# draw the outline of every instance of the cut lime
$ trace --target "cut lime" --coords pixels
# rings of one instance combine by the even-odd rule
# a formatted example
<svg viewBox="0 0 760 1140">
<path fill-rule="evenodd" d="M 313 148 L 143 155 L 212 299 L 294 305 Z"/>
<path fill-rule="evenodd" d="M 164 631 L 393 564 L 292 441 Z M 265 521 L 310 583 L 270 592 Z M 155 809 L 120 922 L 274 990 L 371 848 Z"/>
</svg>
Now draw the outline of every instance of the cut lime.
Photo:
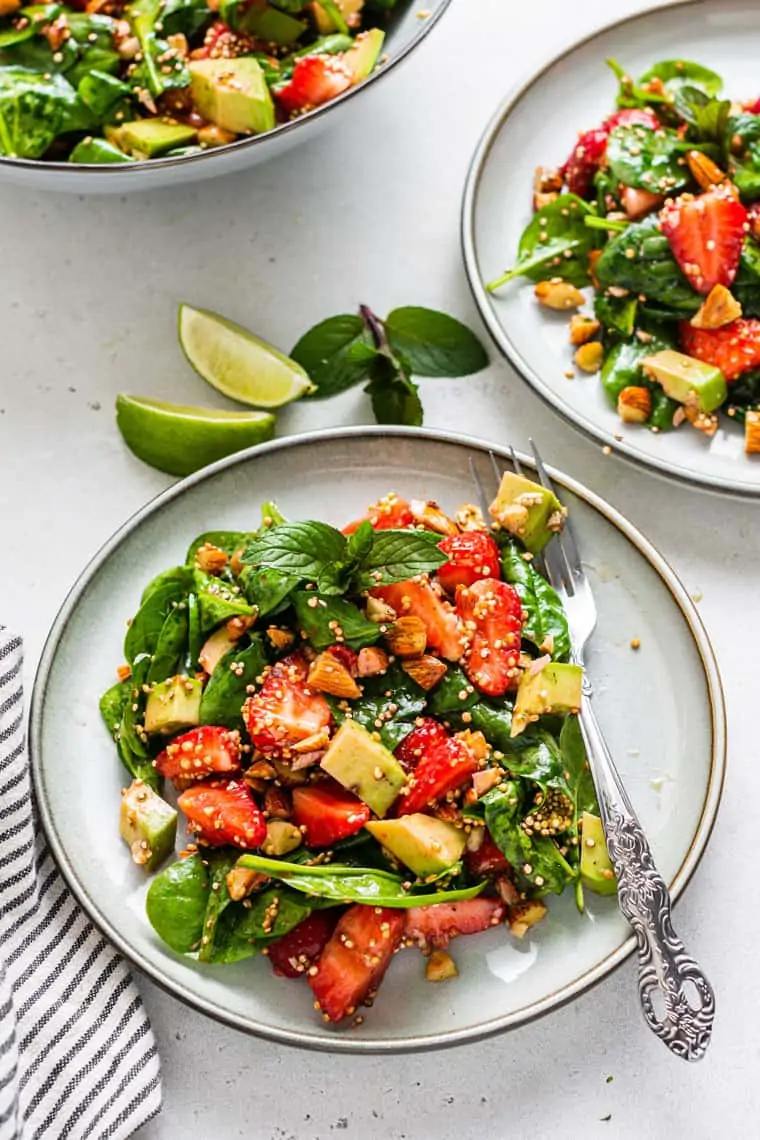
<svg viewBox="0 0 760 1140">
<path fill-rule="evenodd" d="M 179 310 L 179 338 L 181 346 L 190 364 L 212 387 L 240 403 L 263 408 L 277 408 L 299 398 L 314 388 L 309 376 L 300 365 L 251 333 L 216 314 L 181 303 Z"/>
<path fill-rule="evenodd" d="M 128 447 L 139 459 L 160 470 L 173 475 L 185 476 L 221 458 L 248 447 L 271 439 L 274 435 L 275 417 L 269 412 L 232 412 L 213 409 L 170 404 L 142 397 L 119 394 L 116 402 L 117 424 Z"/>
</svg>

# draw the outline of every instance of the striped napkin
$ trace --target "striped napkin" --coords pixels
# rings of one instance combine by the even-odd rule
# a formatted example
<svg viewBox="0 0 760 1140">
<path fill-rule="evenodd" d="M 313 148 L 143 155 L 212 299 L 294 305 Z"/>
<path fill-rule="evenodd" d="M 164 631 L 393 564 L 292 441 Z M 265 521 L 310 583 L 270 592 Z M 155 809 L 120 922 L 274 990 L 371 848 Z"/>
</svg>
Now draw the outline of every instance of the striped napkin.
<svg viewBox="0 0 760 1140">
<path fill-rule="evenodd" d="M 119 955 L 91 924 L 70 893 L 54 863 L 36 819 L 23 734 L 22 672 L 22 642 L 0 626 L 0 1140 L 100 1140 L 126 1138 L 161 1109 L 160 1065 L 152 1029 L 132 977 Z"/>
</svg>

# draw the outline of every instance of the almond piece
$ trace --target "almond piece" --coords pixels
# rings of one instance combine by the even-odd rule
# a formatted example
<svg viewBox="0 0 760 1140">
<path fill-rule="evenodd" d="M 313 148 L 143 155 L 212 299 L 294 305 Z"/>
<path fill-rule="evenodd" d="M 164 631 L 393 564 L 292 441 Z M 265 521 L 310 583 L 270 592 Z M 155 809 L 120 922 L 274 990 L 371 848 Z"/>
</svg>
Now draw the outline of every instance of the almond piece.
<svg viewBox="0 0 760 1140">
<path fill-rule="evenodd" d="M 508 914 L 508 922 L 511 934 L 522 939 L 529 929 L 543 919 L 547 913 L 547 908 L 544 904 L 536 900 L 532 901 L 524 900 L 510 907 Z"/>
<path fill-rule="evenodd" d="M 588 341 L 590 342 L 581 344 L 574 354 L 574 359 L 577 366 L 583 371 L 589 373 L 596 373 L 601 368 L 604 357 L 604 348 L 600 341 Z"/>
<path fill-rule="evenodd" d="M 714 161 L 701 151 L 691 150 L 686 155 L 687 162 L 690 172 L 703 191 L 727 181 L 727 175 Z"/>
<path fill-rule="evenodd" d="M 235 867 L 227 873 L 226 882 L 228 892 L 232 901 L 240 901 L 245 898 L 255 889 L 268 881 L 268 877 L 262 873 L 242 867 Z"/>
<path fill-rule="evenodd" d="M 571 319 L 569 328 L 570 330 L 570 343 L 575 346 L 579 346 L 584 344 L 591 340 L 599 332 L 600 326 L 600 322 L 594 318 L 589 316 L 578 314 L 574 314 Z"/>
<path fill-rule="evenodd" d="M 361 696 L 362 691 L 345 665 L 329 652 L 325 652 L 318 655 L 311 664 L 308 676 L 308 685 L 312 688 L 340 698 L 356 699 Z"/>
<path fill-rule="evenodd" d="M 728 288 L 721 284 L 716 284 L 712 289 L 690 322 L 693 327 L 710 330 L 719 328 L 742 316 L 742 306 L 734 297 Z"/>
<path fill-rule="evenodd" d="M 392 653 L 398 657 L 403 658 L 419 657 L 423 654 L 427 643 L 427 631 L 425 625 L 421 619 L 413 615 L 408 615 L 397 619 L 393 625 L 385 634 L 385 638 Z"/>
<path fill-rule="evenodd" d="M 467 532 L 488 529 L 481 508 L 473 504 L 463 504 L 455 513 L 455 518 L 460 531 Z"/>
<path fill-rule="evenodd" d="M 402 663 L 403 670 L 421 687 L 427 691 L 433 688 L 443 677 L 446 673 L 447 669 L 446 663 L 433 655 L 423 654 L 422 656 L 407 660 Z"/>
<path fill-rule="evenodd" d="M 295 637 L 292 631 L 271 625 L 266 631 L 267 637 L 274 648 L 281 651 L 288 649 L 293 644 Z"/>
<path fill-rule="evenodd" d="M 748 454 L 755 454 L 760 453 L 760 411 L 751 410 L 746 412 L 745 421 L 745 452 Z"/>
<path fill-rule="evenodd" d="M 627 386 L 619 393 L 617 405 L 618 414 L 624 422 L 642 424 L 648 420 L 652 409 L 652 394 L 648 388 L 641 386 Z"/>
<path fill-rule="evenodd" d="M 224 569 L 228 561 L 228 556 L 224 551 L 210 543 L 204 543 L 197 551 L 195 557 L 195 563 L 198 568 L 211 575 L 219 575 Z"/>
<path fill-rule="evenodd" d="M 357 675 L 361 677 L 375 676 L 382 674 L 387 670 L 389 662 L 387 653 L 378 646 L 363 647 L 358 653 L 357 662 Z"/>
<path fill-rule="evenodd" d="M 555 310 L 563 310 L 576 309 L 585 303 L 585 298 L 582 292 L 573 285 L 560 278 L 554 278 L 550 280 L 540 282 L 535 286 L 534 295 L 541 304 Z"/>
<path fill-rule="evenodd" d="M 440 949 L 432 951 L 427 961 L 426 968 L 426 979 L 431 982 L 440 982 L 458 976 L 458 971 L 455 963 L 449 954 Z"/>
<path fill-rule="evenodd" d="M 425 501 L 413 499 L 410 503 L 410 510 L 416 523 L 423 526 L 427 529 L 446 536 L 459 534 L 459 529 L 456 523 L 444 513 L 435 501 Z"/>
</svg>

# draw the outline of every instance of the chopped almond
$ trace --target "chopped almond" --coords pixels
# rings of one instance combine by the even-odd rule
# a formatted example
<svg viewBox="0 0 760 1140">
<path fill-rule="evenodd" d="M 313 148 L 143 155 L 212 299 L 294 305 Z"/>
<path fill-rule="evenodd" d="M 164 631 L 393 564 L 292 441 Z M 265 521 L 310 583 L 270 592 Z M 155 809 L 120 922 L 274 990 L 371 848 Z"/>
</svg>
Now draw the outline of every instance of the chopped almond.
<svg viewBox="0 0 760 1140">
<path fill-rule="evenodd" d="M 642 386 L 627 386 L 619 393 L 617 405 L 618 414 L 624 422 L 642 424 L 648 420 L 652 410 L 652 395 L 650 389 Z"/>
<path fill-rule="evenodd" d="M 410 503 L 410 509 L 415 522 L 423 526 L 427 529 L 446 536 L 459 534 L 459 529 L 456 523 L 442 511 L 435 501 L 425 501 L 412 499 Z"/>
<path fill-rule="evenodd" d="M 524 900 L 510 907 L 508 914 L 508 922 L 511 934 L 522 939 L 528 930 L 542 920 L 547 915 L 547 907 L 541 902 L 537 900 Z"/>
<path fill-rule="evenodd" d="M 235 867 L 227 873 L 226 882 L 228 892 L 232 901 L 240 901 L 245 898 L 255 889 L 268 881 L 268 877 L 262 873 L 242 867 Z"/>
<path fill-rule="evenodd" d="M 362 691 L 344 664 L 335 656 L 328 652 L 323 652 L 317 656 L 311 665 L 308 676 L 308 683 L 311 688 L 340 698 L 355 699 L 361 696 Z"/>
<path fill-rule="evenodd" d="M 426 969 L 426 979 L 431 982 L 440 982 L 458 976 L 458 971 L 455 963 L 451 956 L 443 950 L 437 949 L 432 952 L 427 960 Z"/>
<path fill-rule="evenodd" d="M 389 662 L 387 653 L 381 648 L 373 646 L 363 648 L 358 652 L 357 663 L 357 675 L 361 677 L 376 676 L 386 672 Z"/>
<path fill-rule="evenodd" d="M 604 348 L 600 341 L 590 341 L 581 345 L 576 351 L 574 355 L 575 364 L 583 371 L 589 373 L 595 373 L 601 368 L 604 357 Z"/>
<path fill-rule="evenodd" d="M 423 690 L 431 690 L 443 677 L 446 673 L 447 669 L 446 663 L 433 655 L 424 654 L 421 656 L 406 660 L 402 664 L 403 669 Z"/>
<path fill-rule="evenodd" d="M 281 651 L 288 649 L 293 644 L 295 637 L 292 631 L 271 625 L 266 631 L 268 639 L 274 648 Z"/>
<path fill-rule="evenodd" d="M 745 423 L 745 452 L 748 454 L 755 454 L 760 453 L 760 411 L 751 410 L 746 412 Z"/>
<path fill-rule="evenodd" d="M 398 657 L 405 658 L 418 657 L 423 654 L 427 643 L 427 629 L 424 623 L 419 617 L 411 615 L 398 618 L 390 629 L 385 633 L 385 638 L 392 653 Z"/>
<path fill-rule="evenodd" d="M 224 551 L 210 543 L 205 543 L 197 550 L 195 558 L 195 562 L 198 568 L 211 575 L 219 575 L 224 569 L 228 561 L 228 556 Z"/>
<path fill-rule="evenodd" d="M 700 410 L 696 404 L 684 404 L 685 417 L 694 428 L 711 438 L 716 434 L 718 427 L 718 416 L 714 413 L 706 413 Z"/>
<path fill-rule="evenodd" d="M 537 300 L 544 306 L 557 310 L 566 310 L 578 308 L 585 303 L 585 298 L 582 292 L 573 285 L 560 278 L 556 278 L 540 282 L 535 286 L 534 293 Z"/>
<path fill-rule="evenodd" d="M 716 284 L 711 290 L 690 323 L 693 327 L 701 329 L 716 329 L 728 324 L 742 316 L 742 307 L 739 301 L 735 299 L 730 290 L 721 284 Z"/>
<path fill-rule="evenodd" d="M 585 315 L 575 314 L 571 317 L 570 326 L 570 343 L 575 346 L 580 346 L 591 340 L 599 331 L 600 327 L 600 322 L 594 318 Z"/>
<path fill-rule="evenodd" d="M 480 507 L 470 503 L 462 505 L 456 512 L 455 516 L 457 524 L 460 530 L 464 532 L 487 529 L 487 525 Z"/>
<path fill-rule="evenodd" d="M 503 772 L 495 768 L 488 768 L 474 773 L 472 779 L 473 787 L 477 798 L 479 799 L 494 787 L 499 784 L 503 776 Z"/>
<path fill-rule="evenodd" d="M 662 205 L 663 198 L 645 189 L 640 188 L 626 187 L 622 194 L 622 204 L 626 215 L 629 220 L 638 220 Z"/>
<path fill-rule="evenodd" d="M 701 151 L 692 150 L 687 153 L 686 159 L 690 172 L 703 191 L 727 181 L 727 175 L 712 159 Z"/>
</svg>

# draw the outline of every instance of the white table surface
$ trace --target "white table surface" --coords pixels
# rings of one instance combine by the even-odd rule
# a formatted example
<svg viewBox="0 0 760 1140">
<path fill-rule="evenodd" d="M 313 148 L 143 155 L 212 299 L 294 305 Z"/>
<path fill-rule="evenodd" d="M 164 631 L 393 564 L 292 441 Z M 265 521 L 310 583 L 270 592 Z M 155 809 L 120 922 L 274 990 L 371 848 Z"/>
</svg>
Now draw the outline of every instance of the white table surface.
<svg viewBox="0 0 760 1140">
<path fill-rule="evenodd" d="M 528 0 L 458 0 L 420 54 L 358 105 L 347 127 L 250 174 L 126 200 L 24 195 L 12 187 L 0 186 L 0 617 L 25 635 L 29 683 L 46 632 L 74 577 L 118 524 L 170 481 L 131 457 L 115 429 L 112 404 L 118 390 L 209 403 L 215 396 L 186 366 L 175 341 L 175 310 L 180 299 L 217 309 L 286 348 L 313 322 L 366 301 L 382 312 L 398 304 L 429 304 L 477 322 L 461 266 L 458 236 L 460 194 L 470 154 L 491 112 L 508 87 L 554 52 L 607 19 L 647 6 L 640 0 Z M 572 1136 L 706 1140 L 756 1135 L 759 1108 L 756 944 L 760 931 L 751 812 L 760 792 L 757 746 L 758 505 L 719 499 L 661 482 L 606 457 L 547 410 L 505 365 L 497 362 L 477 379 L 423 384 L 427 424 L 524 443 L 531 433 L 552 461 L 603 494 L 641 527 L 673 563 L 698 602 L 723 668 L 730 720 L 730 772 L 718 825 L 706 858 L 677 910 L 678 923 L 715 983 L 719 1010 L 713 1045 L 705 1061 L 691 1068 L 670 1057 L 639 1020 L 632 963 L 569 1007 L 508 1036 L 442 1053 L 386 1058 L 311 1055 L 249 1038 L 205 1019 L 140 979 L 164 1060 L 165 1108 L 143 1131 L 144 1140 L 247 1137 L 256 1140 L 434 1140 Z M 335 401 L 293 408 L 281 418 L 281 432 L 371 420 L 364 396 L 353 392 Z"/>
</svg>

